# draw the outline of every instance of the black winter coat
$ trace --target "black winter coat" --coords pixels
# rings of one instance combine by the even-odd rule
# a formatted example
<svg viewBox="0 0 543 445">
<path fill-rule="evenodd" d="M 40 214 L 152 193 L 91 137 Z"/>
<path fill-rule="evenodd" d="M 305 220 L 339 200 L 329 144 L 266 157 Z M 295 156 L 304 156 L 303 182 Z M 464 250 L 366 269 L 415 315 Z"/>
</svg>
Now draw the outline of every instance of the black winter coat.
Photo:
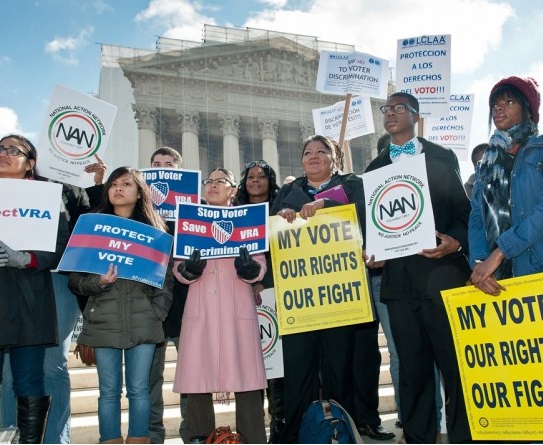
<svg viewBox="0 0 543 445">
<path fill-rule="evenodd" d="M 69 232 L 67 218 L 64 209 L 60 214 L 56 248 L 56 252 L 30 251 L 37 259 L 38 267 L 32 268 L 0 267 L 0 348 L 9 348 L 21 346 L 48 345 L 54 345 L 58 343 L 57 318 L 51 271 L 56 268 L 65 249 L 69 238 Z"/>
<path fill-rule="evenodd" d="M 84 320 L 82 331 L 78 338 L 78 343 L 96 347 L 108 347 L 122 349 L 127 349 L 140 344 L 157 344 L 164 341 L 164 334 L 162 324 L 170 308 L 172 301 L 173 275 L 169 263 L 163 288 L 159 289 L 143 283 L 124 279 L 117 279 L 113 285 L 102 287 L 99 282 L 100 275 L 85 273 L 70 273 L 69 289 L 76 295 L 84 295 L 89 297 L 83 314 Z"/>
</svg>

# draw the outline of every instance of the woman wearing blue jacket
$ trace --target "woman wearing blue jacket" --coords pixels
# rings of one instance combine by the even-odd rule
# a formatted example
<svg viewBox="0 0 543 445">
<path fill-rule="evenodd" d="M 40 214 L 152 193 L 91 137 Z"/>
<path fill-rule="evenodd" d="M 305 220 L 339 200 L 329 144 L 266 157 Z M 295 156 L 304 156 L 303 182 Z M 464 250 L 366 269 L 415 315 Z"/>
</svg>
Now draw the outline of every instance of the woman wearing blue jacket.
<svg viewBox="0 0 543 445">
<path fill-rule="evenodd" d="M 471 282 L 478 288 L 491 295 L 498 295 L 504 288 L 496 281 L 507 278 L 543 272 L 543 185 L 543 139 L 538 133 L 540 94 L 537 82 L 533 79 L 512 76 L 501 80 L 492 88 L 489 99 L 490 116 L 496 128 L 476 172 L 476 180 L 473 188 L 469 226 L 470 264 L 472 268 Z"/>
</svg>

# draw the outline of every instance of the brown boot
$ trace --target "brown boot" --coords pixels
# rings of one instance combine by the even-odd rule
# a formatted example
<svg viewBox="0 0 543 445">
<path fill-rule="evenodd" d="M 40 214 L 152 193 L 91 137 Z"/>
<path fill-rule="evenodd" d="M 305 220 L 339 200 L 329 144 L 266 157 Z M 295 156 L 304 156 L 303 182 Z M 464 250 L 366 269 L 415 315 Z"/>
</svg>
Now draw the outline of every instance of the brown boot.
<svg viewBox="0 0 543 445">
<path fill-rule="evenodd" d="M 149 444 L 150 442 L 150 437 L 148 436 L 146 437 L 127 437 L 125 443 L 128 444 Z"/>
<path fill-rule="evenodd" d="M 101 441 L 98 443 L 103 444 L 122 444 L 124 443 L 123 438 L 122 436 L 117 437 L 119 438 L 112 439 L 105 441 Z"/>
</svg>

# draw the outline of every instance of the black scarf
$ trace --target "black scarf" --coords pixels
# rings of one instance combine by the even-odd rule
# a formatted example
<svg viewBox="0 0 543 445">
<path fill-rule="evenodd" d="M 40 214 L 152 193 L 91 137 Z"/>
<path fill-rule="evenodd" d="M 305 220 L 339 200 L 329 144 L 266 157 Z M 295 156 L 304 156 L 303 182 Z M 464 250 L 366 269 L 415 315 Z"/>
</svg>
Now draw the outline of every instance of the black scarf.
<svg viewBox="0 0 543 445">
<path fill-rule="evenodd" d="M 484 153 L 480 166 L 480 179 L 484 188 L 483 195 L 483 215 L 485 232 L 490 251 L 494 250 L 497 246 L 496 242 L 499 236 L 511 227 L 510 187 L 511 175 L 515 159 L 515 155 L 509 152 L 513 147 L 523 145 L 530 137 L 538 134 L 537 126 L 533 122 L 529 121 L 515 126 L 507 131 L 496 130 L 489 140 L 489 146 Z M 508 278 L 512 276 L 512 265 L 510 260 L 504 260 L 495 273 L 496 279 Z"/>
</svg>

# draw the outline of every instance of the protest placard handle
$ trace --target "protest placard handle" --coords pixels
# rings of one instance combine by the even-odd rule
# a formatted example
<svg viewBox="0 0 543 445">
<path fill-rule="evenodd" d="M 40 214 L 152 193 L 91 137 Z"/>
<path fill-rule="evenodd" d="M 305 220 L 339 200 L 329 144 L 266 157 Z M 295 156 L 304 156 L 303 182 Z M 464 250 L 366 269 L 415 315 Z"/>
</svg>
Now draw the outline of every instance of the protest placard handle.
<svg viewBox="0 0 543 445">
<path fill-rule="evenodd" d="M 346 96 L 341 128 L 339 137 L 338 144 L 341 148 L 344 154 L 344 173 L 349 173 L 353 172 L 350 148 L 348 141 L 344 141 L 346 127 L 348 120 L 348 116 L 352 94 L 348 93 Z"/>
</svg>

